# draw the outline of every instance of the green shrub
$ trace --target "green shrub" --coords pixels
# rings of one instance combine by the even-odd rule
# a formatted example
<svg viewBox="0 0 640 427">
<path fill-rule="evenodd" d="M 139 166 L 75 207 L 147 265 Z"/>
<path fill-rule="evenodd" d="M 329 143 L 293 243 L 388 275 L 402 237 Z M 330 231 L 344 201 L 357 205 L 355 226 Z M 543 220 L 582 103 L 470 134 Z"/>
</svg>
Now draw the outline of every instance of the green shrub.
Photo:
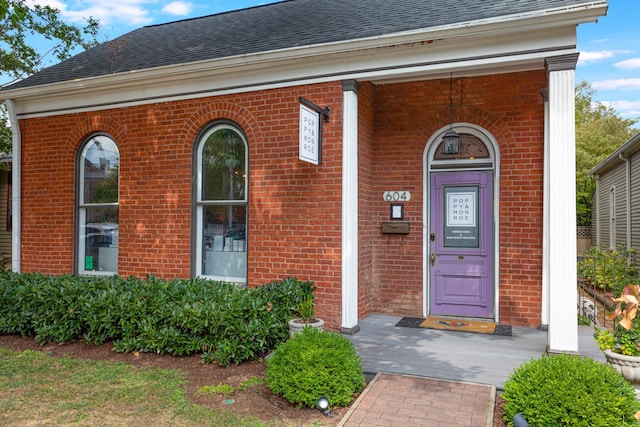
<svg viewBox="0 0 640 427">
<path fill-rule="evenodd" d="M 281 395 L 293 404 L 315 408 L 319 397 L 323 395 L 328 398 L 331 406 L 346 406 L 352 401 L 353 397 L 363 389 L 365 385 L 361 363 L 353 345 L 348 339 L 336 333 L 319 331 L 311 327 L 307 327 L 291 339 L 279 345 L 267 362 L 266 378 L 268 387 L 275 393 Z"/>
<path fill-rule="evenodd" d="M 64 342 L 80 339 L 92 344 L 100 344 L 111 341 L 116 351 L 126 352 L 137 351 L 183 355 L 201 353 L 206 363 L 216 361 L 223 366 L 259 357 L 267 353 L 288 338 L 288 321 L 296 311 L 300 301 L 310 297 L 315 288 L 312 283 L 290 278 L 254 288 L 240 289 L 233 284 L 206 280 L 200 278 L 163 280 L 150 276 L 143 279 L 132 277 L 45 276 L 37 273 L 18 274 L 3 269 L 0 273 L 0 333 L 33 336 L 39 343 Z"/>
<path fill-rule="evenodd" d="M 601 363 L 592 359 L 567 355 L 546 356 L 524 363 L 514 371 L 504 385 L 505 416 L 510 425 L 516 413 L 521 413 L 528 422 L 531 427 L 564 426 L 584 427 L 601 426 L 627 426 L 636 425 L 634 415 L 640 408 L 640 404 L 636 400 L 634 387 L 615 371 L 613 367 Z"/>
</svg>

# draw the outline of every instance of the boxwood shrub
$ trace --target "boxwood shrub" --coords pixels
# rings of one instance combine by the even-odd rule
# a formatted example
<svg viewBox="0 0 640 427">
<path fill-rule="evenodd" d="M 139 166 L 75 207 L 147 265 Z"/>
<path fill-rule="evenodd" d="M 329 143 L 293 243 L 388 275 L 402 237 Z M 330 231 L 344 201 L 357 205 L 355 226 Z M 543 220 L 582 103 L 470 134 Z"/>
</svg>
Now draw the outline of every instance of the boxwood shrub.
<svg viewBox="0 0 640 427">
<path fill-rule="evenodd" d="M 47 276 L 36 273 L 17 274 L 10 271 L 0 271 L 0 333 L 33 336 L 39 342 L 65 342 L 81 338 L 92 345 L 112 341 L 115 350 L 124 352 L 137 351 L 183 355 L 200 353 L 206 362 L 216 362 L 223 366 L 258 357 L 269 352 L 288 337 L 288 320 L 294 317 L 298 303 L 312 295 L 315 288 L 311 282 L 290 278 L 266 284 L 255 288 L 241 289 L 230 283 L 210 281 L 199 278 L 184 280 L 161 280 L 153 276 L 143 278 L 111 276 L 107 277 L 92 277 L 72 275 Z"/>
<path fill-rule="evenodd" d="M 348 406 L 355 395 L 364 388 L 365 383 L 360 360 L 352 343 L 340 334 L 325 331 L 321 332 L 311 327 L 306 327 L 289 340 L 279 345 L 267 361 L 266 379 L 268 387 L 276 394 L 281 395 L 293 404 L 315 408 L 319 397 L 326 396 L 332 406 Z"/>
<path fill-rule="evenodd" d="M 616 372 L 614 368 L 589 358 L 566 355 L 553 355 L 531 360 L 514 370 L 504 385 L 505 417 L 511 426 L 513 417 L 518 413 L 522 414 L 531 427 L 540 426 L 572 426 L 576 427 L 609 426 L 628 426 L 637 425 L 633 415 L 640 409 L 640 404 L 636 399 L 634 387 Z"/>
</svg>

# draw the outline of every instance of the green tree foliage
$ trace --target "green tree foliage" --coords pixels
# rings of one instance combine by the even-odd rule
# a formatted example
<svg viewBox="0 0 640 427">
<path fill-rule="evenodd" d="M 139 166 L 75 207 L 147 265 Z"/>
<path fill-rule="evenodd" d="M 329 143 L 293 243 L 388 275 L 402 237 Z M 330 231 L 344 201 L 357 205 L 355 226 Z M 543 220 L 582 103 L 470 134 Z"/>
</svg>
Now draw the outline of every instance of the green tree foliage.
<svg viewBox="0 0 640 427">
<path fill-rule="evenodd" d="M 588 82 L 582 81 L 575 87 L 576 99 L 576 113 L 575 117 L 576 133 L 576 193 L 577 221 L 578 225 L 591 225 L 591 218 L 592 200 L 595 190 L 595 182 L 589 174 L 590 170 L 632 137 L 638 131 L 632 128 L 637 120 L 621 118 L 614 109 L 594 100 L 594 96 L 596 92 Z"/>
<path fill-rule="evenodd" d="M 90 17 L 82 27 L 66 23 L 60 19 L 60 11 L 50 6 L 33 4 L 24 0 L 0 0 L 0 78 L 2 82 L 23 78 L 36 72 L 45 66 L 44 60 L 48 55 L 52 55 L 54 61 L 60 61 L 70 57 L 76 48 L 86 49 L 96 44 L 99 25 L 98 21 Z M 6 110 L 3 103 L 0 109 L 0 152 L 7 153 L 11 151 L 11 133 L 8 127 Z M 47 50 L 43 52 L 39 50 L 37 41 L 44 41 Z"/>
</svg>

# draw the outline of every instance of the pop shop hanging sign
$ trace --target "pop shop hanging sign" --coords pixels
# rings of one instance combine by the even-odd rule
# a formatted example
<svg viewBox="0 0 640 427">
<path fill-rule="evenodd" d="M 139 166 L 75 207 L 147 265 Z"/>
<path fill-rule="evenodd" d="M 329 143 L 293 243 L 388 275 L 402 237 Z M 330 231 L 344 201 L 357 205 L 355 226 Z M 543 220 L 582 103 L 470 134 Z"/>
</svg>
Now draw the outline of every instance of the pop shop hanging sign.
<svg viewBox="0 0 640 427">
<path fill-rule="evenodd" d="M 299 141 L 299 159 L 316 165 L 320 165 L 322 160 L 322 122 L 327 123 L 329 120 L 329 107 L 320 107 L 305 99 L 300 96 L 300 118 Z"/>
</svg>

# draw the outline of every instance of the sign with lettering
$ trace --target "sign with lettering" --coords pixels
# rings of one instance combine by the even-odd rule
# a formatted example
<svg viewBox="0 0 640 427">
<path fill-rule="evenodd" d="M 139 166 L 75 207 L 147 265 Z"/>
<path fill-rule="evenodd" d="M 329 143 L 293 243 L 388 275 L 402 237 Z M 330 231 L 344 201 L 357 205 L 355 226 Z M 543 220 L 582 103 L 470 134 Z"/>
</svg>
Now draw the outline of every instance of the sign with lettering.
<svg viewBox="0 0 640 427">
<path fill-rule="evenodd" d="M 320 113 L 302 104 L 300 106 L 300 136 L 299 159 L 317 165 L 321 164 L 321 126 Z"/>
<path fill-rule="evenodd" d="M 445 217 L 444 226 L 444 247 L 479 248 L 478 207 L 478 187 L 444 187 L 444 213 Z"/>
</svg>

